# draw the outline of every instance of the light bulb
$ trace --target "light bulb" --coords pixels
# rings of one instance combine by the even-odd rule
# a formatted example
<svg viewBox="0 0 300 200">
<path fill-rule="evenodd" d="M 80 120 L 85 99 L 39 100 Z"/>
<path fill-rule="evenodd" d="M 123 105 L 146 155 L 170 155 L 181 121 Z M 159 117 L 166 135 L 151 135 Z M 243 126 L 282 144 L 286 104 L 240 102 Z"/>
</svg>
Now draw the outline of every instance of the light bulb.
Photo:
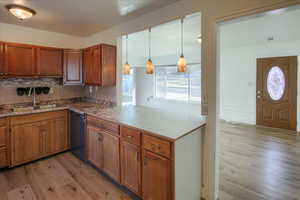
<svg viewBox="0 0 300 200">
<path fill-rule="evenodd" d="M 146 65 L 146 74 L 153 74 L 154 68 L 154 67 L 153 63 L 151 59 L 149 59 Z"/>
<path fill-rule="evenodd" d="M 180 72 L 186 72 L 186 69 L 187 65 L 186 61 L 184 57 L 184 55 L 181 55 L 178 61 L 177 67 L 177 71 Z"/>
<path fill-rule="evenodd" d="M 126 62 L 123 67 L 123 74 L 125 75 L 129 75 L 130 73 L 131 66 L 127 63 L 129 62 Z"/>
</svg>

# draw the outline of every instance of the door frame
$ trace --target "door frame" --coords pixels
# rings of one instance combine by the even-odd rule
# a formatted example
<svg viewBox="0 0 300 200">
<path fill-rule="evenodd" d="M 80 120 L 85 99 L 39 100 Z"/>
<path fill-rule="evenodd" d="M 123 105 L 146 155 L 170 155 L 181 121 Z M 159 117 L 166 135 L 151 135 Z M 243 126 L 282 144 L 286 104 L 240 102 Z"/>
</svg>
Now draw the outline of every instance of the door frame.
<svg viewBox="0 0 300 200">
<path fill-rule="evenodd" d="M 219 160 L 217 156 L 220 147 L 218 134 L 219 132 L 219 127 L 217 124 L 220 114 L 220 74 L 220 26 L 225 23 L 230 21 L 265 13 L 270 11 L 287 8 L 300 5 L 300 1 L 295 1 L 286 1 L 278 2 L 268 6 L 251 9 L 240 10 L 218 18 L 214 19 L 210 25 L 210 30 L 207 31 L 206 35 L 212 37 L 209 42 L 212 46 L 211 53 L 205 61 L 211 65 L 210 67 L 202 67 L 202 69 L 205 73 L 202 77 L 202 84 L 206 86 L 202 90 L 202 96 L 205 96 L 204 104 L 202 104 L 202 114 L 208 114 L 207 122 L 207 126 L 208 132 L 213 131 L 214 135 L 213 133 L 208 139 L 205 139 L 209 141 L 205 144 L 210 146 L 204 146 L 205 152 L 209 152 L 209 154 L 205 160 L 207 164 L 203 166 L 204 170 L 207 174 L 207 177 L 204 177 L 204 182 L 206 186 L 203 196 L 207 199 L 219 199 L 219 183 L 220 179 L 219 174 Z M 209 103 L 206 99 L 210 98 L 215 101 L 215 106 L 213 102 Z M 201 48 L 206 47 L 203 44 Z M 211 87 L 207 85 L 212 84 Z M 209 113 L 208 110 L 212 110 Z"/>
</svg>

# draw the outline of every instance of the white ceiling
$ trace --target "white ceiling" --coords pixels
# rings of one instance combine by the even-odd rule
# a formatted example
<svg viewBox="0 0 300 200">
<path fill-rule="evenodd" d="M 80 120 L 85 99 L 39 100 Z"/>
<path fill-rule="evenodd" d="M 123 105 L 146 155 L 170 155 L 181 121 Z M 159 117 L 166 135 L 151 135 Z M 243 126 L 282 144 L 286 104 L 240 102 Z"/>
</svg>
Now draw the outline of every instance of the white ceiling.
<svg viewBox="0 0 300 200">
<path fill-rule="evenodd" d="M 0 0 L 0 22 L 19 25 L 44 30 L 68 34 L 78 36 L 87 36 L 111 27 L 137 17 L 144 14 L 177 1 L 179 0 Z M 38 13 L 32 18 L 25 21 L 20 21 L 10 14 L 4 7 L 7 4 L 11 4 L 11 3 L 23 5 L 35 10 Z"/>
<path fill-rule="evenodd" d="M 179 19 L 152 28 L 151 39 L 151 44 L 152 48 L 151 52 L 152 56 L 154 62 L 160 64 L 172 64 L 176 63 L 180 54 L 181 50 L 181 28 L 180 19 Z M 191 62 L 200 62 L 201 56 L 201 45 L 198 41 L 198 36 L 201 35 L 201 13 L 196 13 L 186 17 L 184 23 L 184 53 L 186 58 Z M 144 64 L 145 60 L 145 57 L 148 57 L 148 35 L 149 37 L 148 29 L 140 32 L 134 33 L 129 35 L 128 43 L 129 47 L 128 46 L 129 61 L 135 64 Z M 124 52 L 125 54 L 125 50 L 126 44 L 124 39 L 123 41 Z"/>
<path fill-rule="evenodd" d="M 226 48 L 239 47 L 248 45 L 261 44 L 265 44 L 271 42 L 280 42 L 296 40 L 300 40 L 300 10 L 299 6 L 295 6 L 288 9 L 283 9 L 266 13 L 259 15 L 241 19 L 232 21 L 224 24 L 220 26 L 220 36 L 221 48 Z M 275 39 L 272 41 L 267 41 L 271 37 Z"/>
</svg>

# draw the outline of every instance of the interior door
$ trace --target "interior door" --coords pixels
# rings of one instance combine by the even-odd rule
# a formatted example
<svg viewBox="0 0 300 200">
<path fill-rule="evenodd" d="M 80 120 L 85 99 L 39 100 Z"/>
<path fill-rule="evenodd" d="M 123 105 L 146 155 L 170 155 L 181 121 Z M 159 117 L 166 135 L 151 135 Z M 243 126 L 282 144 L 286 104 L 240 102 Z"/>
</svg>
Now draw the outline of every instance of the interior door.
<svg viewBox="0 0 300 200">
<path fill-rule="evenodd" d="M 286 129 L 292 130 L 296 130 L 297 118 L 297 59 L 296 55 L 291 57 L 286 57 L 264 58 L 257 59 L 257 93 L 256 97 L 257 103 L 257 124 L 270 127 Z"/>
</svg>

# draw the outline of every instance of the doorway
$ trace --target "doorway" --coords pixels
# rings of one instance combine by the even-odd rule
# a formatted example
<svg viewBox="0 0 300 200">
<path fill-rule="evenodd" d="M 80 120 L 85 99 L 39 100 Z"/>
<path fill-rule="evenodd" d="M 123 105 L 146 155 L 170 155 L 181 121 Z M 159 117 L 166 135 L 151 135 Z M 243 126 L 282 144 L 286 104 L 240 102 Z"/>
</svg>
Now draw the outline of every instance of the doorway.
<svg viewBox="0 0 300 200">
<path fill-rule="evenodd" d="M 219 81 L 218 86 L 219 100 L 218 104 L 219 118 L 217 130 L 218 155 L 219 169 L 218 173 L 219 181 L 219 199 L 224 200 L 242 199 L 246 200 L 263 199 L 299 199 L 300 193 L 296 185 L 288 181 L 287 177 L 300 178 L 300 166 L 295 167 L 291 166 L 300 162 L 298 154 L 300 145 L 299 135 L 294 130 L 300 130 L 300 126 L 297 127 L 297 122 L 300 118 L 300 98 L 296 98 L 300 88 L 299 72 L 298 65 L 300 57 L 300 27 L 299 16 L 300 18 L 300 5 L 292 8 L 274 12 L 269 12 L 225 22 L 219 25 L 219 40 L 218 44 L 219 58 L 218 62 L 219 68 Z"/>
<path fill-rule="evenodd" d="M 256 113 L 257 125 L 260 125 L 269 127 L 286 129 L 296 131 L 297 121 L 297 56 L 291 56 L 289 57 L 283 57 L 261 58 L 257 59 L 257 84 L 256 107 L 257 105 Z"/>
</svg>

